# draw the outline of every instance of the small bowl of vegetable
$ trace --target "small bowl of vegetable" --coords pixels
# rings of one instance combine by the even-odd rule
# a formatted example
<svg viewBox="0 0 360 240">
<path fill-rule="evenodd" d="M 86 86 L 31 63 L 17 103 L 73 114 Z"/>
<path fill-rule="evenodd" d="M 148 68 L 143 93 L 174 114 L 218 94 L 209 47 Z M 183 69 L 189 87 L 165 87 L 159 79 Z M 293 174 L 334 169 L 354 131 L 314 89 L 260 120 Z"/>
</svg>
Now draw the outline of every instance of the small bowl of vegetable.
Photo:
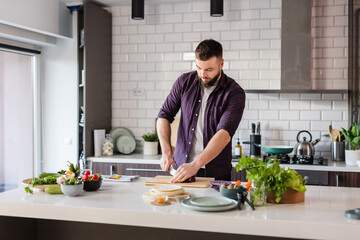
<svg viewBox="0 0 360 240">
<path fill-rule="evenodd" d="M 68 179 L 67 180 L 61 183 L 61 190 L 65 195 L 73 197 L 79 195 L 83 189 L 83 182 L 81 178 L 74 178 L 76 177 Z"/>
<path fill-rule="evenodd" d="M 85 175 L 83 178 L 84 183 L 83 188 L 83 190 L 88 191 L 96 191 L 101 187 L 102 183 L 102 176 L 99 174 L 90 175 L 90 172 L 86 170 Z"/>
</svg>

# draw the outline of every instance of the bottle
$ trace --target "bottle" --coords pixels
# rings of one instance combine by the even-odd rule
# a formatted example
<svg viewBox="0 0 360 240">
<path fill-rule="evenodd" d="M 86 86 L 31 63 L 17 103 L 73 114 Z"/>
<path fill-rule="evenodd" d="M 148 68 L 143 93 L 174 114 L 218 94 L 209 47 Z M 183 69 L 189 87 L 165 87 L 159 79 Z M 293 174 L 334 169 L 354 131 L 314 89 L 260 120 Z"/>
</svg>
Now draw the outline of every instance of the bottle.
<svg viewBox="0 0 360 240">
<path fill-rule="evenodd" d="M 113 154 L 113 142 L 111 137 L 110 134 L 106 134 L 105 139 L 104 141 L 102 151 L 103 149 L 103 155 L 106 156 L 112 156 Z"/>
<path fill-rule="evenodd" d="M 241 157 L 242 153 L 242 146 L 240 145 L 240 141 L 238 137 L 237 140 L 237 145 L 235 147 L 235 156 L 237 157 Z"/>
</svg>

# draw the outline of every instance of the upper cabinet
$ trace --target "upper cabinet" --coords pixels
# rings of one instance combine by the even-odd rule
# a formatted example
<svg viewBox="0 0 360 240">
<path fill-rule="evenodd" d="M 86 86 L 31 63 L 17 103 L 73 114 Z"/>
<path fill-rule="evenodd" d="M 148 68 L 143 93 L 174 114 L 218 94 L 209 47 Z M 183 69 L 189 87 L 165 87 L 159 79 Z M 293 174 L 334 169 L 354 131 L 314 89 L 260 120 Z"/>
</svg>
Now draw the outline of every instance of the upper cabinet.
<svg viewBox="0 0 360 240">
<path fill-rule="evenodd" d="M 307 0 L 281 0 L 281 6 L 270 5 L 270 9 L 279 11 L 282 15 L 277 18 L 273 14 L 266 30 L 261 29 L 259 35 L 262 45 L 257 48 L 250 44 L 250 51 L 253 56 L 258 57 L 259 61 L 251 63 L 246 71 L 253 71 L 253 75 L 244 75 L 240 74 L 243 85 L 247 92 L 341 92 L 346 93 L 348 89 L 348 67 L 347 63 L 348 37 L 347 33 L 348 23 L 347 19 L 348 15 L 348 5 L 347 1 L 339 4 L 334 2 L 317 1 Z M 260 12 L 260 18 L 267 18 L 263 8 Z M 270 50 L 271 54 L 266 50 L 264 46 Z M 282 23 L 276 24 L 277 20 Z M 250 29 L 254 31 L 257 29 Z"/>
<path fill-rule="evenodd" d="M 84 1 L 84 5 L 78 9 L 78 27 L 79 41 L 78 45 L 79 57 L 78 61 L 79 83 L 79 153 L 80 157 L 94 156 L 93 133 L 94 129 L 104 129 L 109 132 L 111 128 L 111 79 L 112 53 L 111 49 L 112 43 L 112 18 L 110 13 L 101 7 L 91 2 Z"/>
</svg>

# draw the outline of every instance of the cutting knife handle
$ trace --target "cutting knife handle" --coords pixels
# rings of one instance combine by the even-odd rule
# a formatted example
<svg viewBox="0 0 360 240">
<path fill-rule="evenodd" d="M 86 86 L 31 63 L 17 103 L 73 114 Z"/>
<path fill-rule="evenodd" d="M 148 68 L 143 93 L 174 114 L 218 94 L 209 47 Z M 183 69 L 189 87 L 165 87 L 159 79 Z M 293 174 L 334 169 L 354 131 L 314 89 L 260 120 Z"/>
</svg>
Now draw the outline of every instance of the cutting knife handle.
<svg viewBox="0 0 360 240">
<path fill-rule="evenodd" d="M 255 130 L 256 126 L 255 123 L 252 123 L 251 126 L 252 134 L 255 134 Z"/>
</svg>

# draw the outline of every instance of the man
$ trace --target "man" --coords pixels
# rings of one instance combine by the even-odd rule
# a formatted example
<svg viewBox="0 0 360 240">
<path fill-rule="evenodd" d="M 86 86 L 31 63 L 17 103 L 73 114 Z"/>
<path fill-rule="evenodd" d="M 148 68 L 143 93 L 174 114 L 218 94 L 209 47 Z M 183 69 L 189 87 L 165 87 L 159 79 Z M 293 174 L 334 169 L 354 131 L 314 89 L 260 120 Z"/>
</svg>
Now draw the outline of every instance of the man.
<svg viewBox="0 0 360 240">
<path fill-rule="evenodd" d="M 162 151 L 162 156 L 160 164 L 163 171 L 168 171 L 171 166 L 177 169 L 177 170 L 172 182 L 182 182 L 192 176 L 200 176 L 213 177 L 220 180 L 230 180 L 232 167 L 231 162 L 232 155 L 231 140 L 241 120 L 245 104 L 245 94 L 242 88 L 232 79 L 225 75 L 222 70 L 224 62 L 222 55 L 222 45 L 217 41 L 211 39 L 200 42 L 195 51 L 195 57 L 196 71 L 182 74 L 175 82 L 158 115 L 157 126 L 158 134 Z M 171 151 L 170 140 L 171 129 L 170 125 L 179 109 L 181 109 L 181 114 L 175 150 L 173 156 Z"/>
</svg>

